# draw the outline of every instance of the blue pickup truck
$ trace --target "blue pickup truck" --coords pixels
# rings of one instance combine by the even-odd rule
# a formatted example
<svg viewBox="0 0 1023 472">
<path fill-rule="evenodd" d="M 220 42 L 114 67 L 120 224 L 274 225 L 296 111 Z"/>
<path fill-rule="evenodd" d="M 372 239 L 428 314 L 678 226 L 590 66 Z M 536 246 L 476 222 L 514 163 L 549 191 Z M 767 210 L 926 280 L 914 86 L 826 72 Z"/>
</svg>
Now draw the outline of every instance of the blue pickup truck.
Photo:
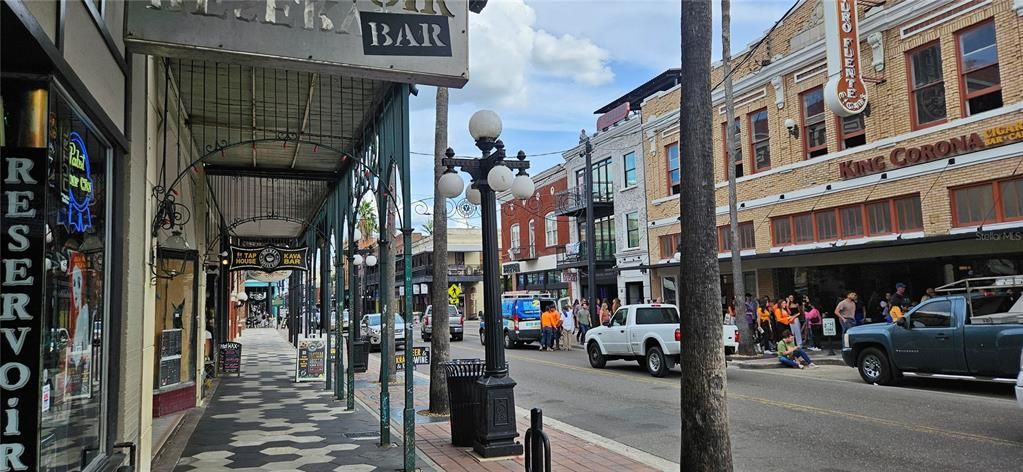
<svg viewBox="0 0 1023 472">
<path fill-rule="evenodd" d="M 844 333 L 842 354 L 845 364 L 857 368 L 864 382 L 888 385 L 898 382 L 903 375 L 911 376 L 976 380 L 1015 384 L 1020 370 L 1020 352 L 1023 347 L 1023 299 L 1020 295 L 1023 284 L 1023 276 L 968 279 L 936 289 L 944 295 L 926 300 L 909 310 L 903 318 L 892 324 L 872 324 L 855 327 Z"/>
</svg>

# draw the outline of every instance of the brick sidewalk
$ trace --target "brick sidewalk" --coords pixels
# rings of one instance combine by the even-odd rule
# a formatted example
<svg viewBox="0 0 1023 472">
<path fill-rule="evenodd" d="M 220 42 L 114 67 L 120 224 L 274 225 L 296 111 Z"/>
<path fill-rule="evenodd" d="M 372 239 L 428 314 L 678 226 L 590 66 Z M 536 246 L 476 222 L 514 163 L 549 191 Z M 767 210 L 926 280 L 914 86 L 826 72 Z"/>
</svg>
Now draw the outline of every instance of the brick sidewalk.
<svg viewBox="0 0 1023 472">
<path fill-rule="evenodd" d="M 601 444 L 549 425 L 545 423 L 544 430 L 549 437 L 552 448 L 552 470 L 576 472 L 609 471 L 659 471 L 667 461 L 660 461 L 661 467 L 646 464 L 621 454 L 614 453 L 607 444 Z M 518 456 L 502 459 L 479 459 L 471 453 L 473 448 L 454 447 L 450 441 L 450 428 L 447 419 L 422 423 L 426 417 L 417 414 L 416 435 L 416 448 L 444 471 L 524 471 L 524 456 Z M 356 397 L 373 409 L 379 409 L 380 384 L 376 382 L 379 374 L 379 360 L 371 355 L 368 372 L 357 375 Z M 398 372 L 398 383 L 389 388 L 393 430 L 395 436 L 400 436 L 404 398 L 403 372 Z M 428 409 L 428 377 L 417 371 L 415 386 L 415 408 L 416 412 Z M 518 441 L 522 442 L 529 425 L 528 412 L 518 408 L 517 415 Z M 657 460 L 646 460 L 655 464 Z M 672 469 L 677 470 L 677 464 Z"/>
</svg>

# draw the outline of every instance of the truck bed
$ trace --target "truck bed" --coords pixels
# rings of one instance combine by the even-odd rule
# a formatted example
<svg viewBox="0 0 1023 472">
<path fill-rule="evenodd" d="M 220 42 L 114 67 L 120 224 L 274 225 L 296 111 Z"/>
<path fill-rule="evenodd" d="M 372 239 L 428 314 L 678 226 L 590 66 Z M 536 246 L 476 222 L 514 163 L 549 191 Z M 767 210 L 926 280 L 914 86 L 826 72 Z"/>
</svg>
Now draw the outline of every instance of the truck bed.
<svg viewBox="0 0 1023 472">
<path fill-rule="evenodd" d="M 1015 324 L 1019 324 L 1023 325 L 1023 313 L 1015 312 L 1010 312 L 1008 313 L 998 313 L 980 316 L 975 316 L 970 319 L 970 323 L 976 325 L 994 325 Z"/>
</svg>

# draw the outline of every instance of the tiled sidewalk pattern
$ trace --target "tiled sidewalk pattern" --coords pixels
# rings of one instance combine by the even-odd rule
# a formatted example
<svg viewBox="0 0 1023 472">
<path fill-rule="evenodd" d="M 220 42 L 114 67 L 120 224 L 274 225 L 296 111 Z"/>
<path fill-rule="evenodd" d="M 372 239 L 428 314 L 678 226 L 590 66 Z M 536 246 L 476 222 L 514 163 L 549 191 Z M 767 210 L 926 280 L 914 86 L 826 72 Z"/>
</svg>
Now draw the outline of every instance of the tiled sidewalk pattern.
<svg viewBox="0 0 1023 472">
<path fill-rule="evenodd" d="M 401 448 L 378 448 L 376 438 L 358 440 L 347 437 L 344 433 L 363 432 L 378 432 L 378 420 L 360 406 L 353 412 L 344 412 L 344 403 L 331 400 L 331 393 L 319 382 L 295 383 L 295 349 L 273 329 L 248 329 L 239 340 L 243 346 L 241 376 L 222 376 L 216 393 L 188 442 L 174 471 L 354 471 L 394 470 L 402 467 Z"/>
</svg>

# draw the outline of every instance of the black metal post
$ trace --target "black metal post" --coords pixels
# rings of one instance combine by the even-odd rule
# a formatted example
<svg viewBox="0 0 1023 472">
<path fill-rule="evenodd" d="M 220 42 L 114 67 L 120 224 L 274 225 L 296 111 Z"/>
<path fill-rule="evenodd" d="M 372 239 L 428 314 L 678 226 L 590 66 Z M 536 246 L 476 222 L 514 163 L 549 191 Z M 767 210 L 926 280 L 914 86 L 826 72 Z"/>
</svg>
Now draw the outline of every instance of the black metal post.
<svg viewBox="0 0 1023 472">
<path fill-rule="evenodd" d="M 586 193 L 583 197 L 586 202 L 586 257 L 588 296 L 590 300 L 590 326 L 597 326 L 594 322 L 594 314 L 599 312 L 600 308 L 597 304 L 595 268 L 596 264 L 596 247 L 595 226 L 593 212 L 594 187 L 591 156 L 592 148 L 588 134 L 583 129 L 582 136 L 584 147 L 584 184 Z M 600 322 L 599 315 L 596 322 Z"/>
<path fill-rule="evenodd" d="M 524 169 L 528 168 L 524 153 L 519 152 L 517 161 L 505 162 L 504 144 L 499 140 L 479 140 L 476 145 L 484 152 L 481 159 L 454 158 L 454 150 L 448 149 L 443 164 L 450 167 L 460 167 L 472 176 L 481 195 L 481 205 L 485 335 L 484 340 L 486 360 L 484 374 L 477 382 L 477 397 L 480 403 L 473 448 L 476 453 L 484 457 L 495 457 L 521 454 L 523 449 L 521 444 L 515 441 L 517 434 L 515 416 L 514 389 L 516 382 L 509 376 L 503 343 L 503 322 L 501 308 L 497 232 L 496 194 L 487 181 L 488 174 L 496 165 L 505 165 L 510 168 Z"/>
</svg>

